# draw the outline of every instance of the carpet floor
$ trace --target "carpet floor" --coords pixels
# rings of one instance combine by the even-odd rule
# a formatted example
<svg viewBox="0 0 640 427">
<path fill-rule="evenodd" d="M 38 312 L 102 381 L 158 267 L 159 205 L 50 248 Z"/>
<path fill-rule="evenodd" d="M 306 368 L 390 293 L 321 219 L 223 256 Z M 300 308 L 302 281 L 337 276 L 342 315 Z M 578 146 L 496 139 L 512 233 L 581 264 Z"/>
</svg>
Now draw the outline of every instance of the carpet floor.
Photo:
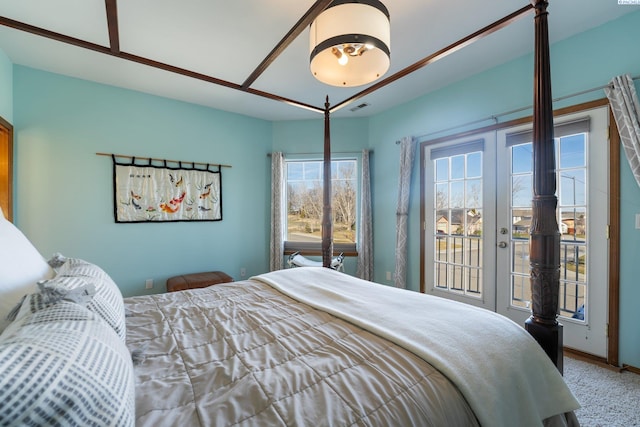
<svg viewBox="0 0 640 427">
<path fill-rule="evenodd" d="M 582 427 L 619 427 L 640 426 L 640 375 L 626 371 L 620 372 L 571 357 L 564 357 L 564 377 L 571 390 L 582 406 L 576 413 L 578 419 Z"/>
</svg>

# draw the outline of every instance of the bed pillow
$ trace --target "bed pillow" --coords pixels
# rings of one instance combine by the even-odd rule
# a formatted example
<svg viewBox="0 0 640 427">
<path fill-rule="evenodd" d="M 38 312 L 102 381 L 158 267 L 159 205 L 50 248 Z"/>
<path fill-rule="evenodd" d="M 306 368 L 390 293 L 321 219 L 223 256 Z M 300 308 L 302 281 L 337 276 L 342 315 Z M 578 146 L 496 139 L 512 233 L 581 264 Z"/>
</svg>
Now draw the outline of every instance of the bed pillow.
<svg viewBox="0 0 640 427">
<path fill-rule="evenodd" d="M 47 262 L 20 230 L 2 216 L 0 220 L 0 333 L 4 330 L 9 323 L 6 318 L 9 312 L 17 305 L 24 295 L 37 291 L 37 281 L 53 277 L 54 272 Z"/>
<path fill-rule="evenodd" d="M 0 340 L 0 400 L 4 409 L 0 412 L 0 425 L 50 425 L 54 419 L 67 425 L 133 426 L 135 414 L 134 377 L 131 356 L 126 346 L 114 331 L 96 314 L 79 304 L 63 300 L 50 304 L 42 301 L 42 295 L 27 295 L 17 318 L 5 331 Z"/>
<path fill-rule="evenodd" d="M 126 339 L 126 325 L 124 304 L 122 294 L 118 287 L 107 273 L 96 265 L 81 259 L 69 258 L 56 254 L 50 261 L 52 265 L 57 265 L 55 278 L 47 282 L 45 286 L 50 287 L 58 287 L 69 291 L 87 285 L 92 285 L 95 289 L 95 294 L 93 298 L 87 305 L 88 309 L 96 313 L 111 326 L 124 343 Z"/>
</svg>

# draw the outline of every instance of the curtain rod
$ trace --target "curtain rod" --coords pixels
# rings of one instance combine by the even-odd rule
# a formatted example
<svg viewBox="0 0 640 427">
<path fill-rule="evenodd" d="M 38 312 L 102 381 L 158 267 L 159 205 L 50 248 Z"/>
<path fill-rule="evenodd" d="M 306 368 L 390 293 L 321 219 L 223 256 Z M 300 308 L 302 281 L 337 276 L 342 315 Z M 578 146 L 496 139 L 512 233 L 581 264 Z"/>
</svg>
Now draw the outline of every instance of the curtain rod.
<svg viewBox="0 0 640 427">
<path fill-rule="evenodd" d="M 481 119 L 476 120 L 454 126 L 436 131 L 416 136 L 416 139 L 419 139 L 464 127 L 492 120 L 498 123 L 498 118 L 504 116 L 527 110 L 533 108 L 533 104 L 529 106 L 523 107 L 508 111 Z M 570 98 L 588 93 L 604 89 L 611 86 L 611 83 L 608 84 L 585 90 L 553 99 L 553 103 Z M 631 78 L 635 81 L 640 79 L 640 75 Z M 394 142 L 397 146 L 402 141 L 398 140 Z"/>
<path fill-rule="evenodd" d="M 211 166 L 226 167 L 230 168 L 233 167 L 229 165 L 210 163 L 196 162 L 188 161 L 174 160 L 154 158 L 125 155 L 108 153 L 101 153 L 99 152 L 95 155 L 101 156 L 116 157 L 120 157 L 132 159 L 147 160 L 161 162 L 166 162 L 182 164 L 200 165 Z M 145 166 L 144 164 L 139 166 Z"/>
<path fill-rule="evenodd" d="M 323 154 L 322 152 L 307 152 L 305 153 L 282 153 L 285 155 L 317 155 L 319 156 Z M 332 151 L 331 154 L 348 154 L 357 155 L 361 154 L 361 150 L 360 152 L 356 152 L 352 151 L 351 152 L 345 151 L 340 152 L 334 151 Z M 271 158 L 272 154 L 273 153 L 267 153 L 266 156 Z M 371 155 L 374 151 L 372 150 L 368 150 Z"/>
</svg>

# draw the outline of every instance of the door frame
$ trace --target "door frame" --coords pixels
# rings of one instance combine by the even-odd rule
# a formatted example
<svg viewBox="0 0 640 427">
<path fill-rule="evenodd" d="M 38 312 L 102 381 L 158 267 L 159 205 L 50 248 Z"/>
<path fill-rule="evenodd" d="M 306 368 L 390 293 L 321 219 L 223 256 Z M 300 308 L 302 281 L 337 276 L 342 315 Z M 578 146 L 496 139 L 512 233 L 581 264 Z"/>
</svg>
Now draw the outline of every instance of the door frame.
<svg viewBox="0 0 640 427">
<path fill-rule="evenodd" d="M 619 287 L 620 233 L 620 153 L 619 133 L 610 108 L 609 110 L 609 195 L 608 216 L 609 220 L 608 293 L 608 315 L 607 356 L 605 362 L 614 366 L 619 366 Z M 425 262 L 426 237 L 424 232 L 426 225 L 425 174 L 425 147 L 431 145 L 462 138 L 469 137 L 481 133 L 495 131 L 507 127 L 512 127 L 532 122 L 532 116 L 525 117 L 472 130 L 424 141 L 419 141 L 420 153 L 420 219 L 421 223 L 420 244 L 420 292 L 425 293 L 426 269 Z M 554 116 L 564 115 L 608 105 L 608 100 L 604 98 L 554 110 Z"/>
<path fill-rule="evenodd" d="M 13 127 L 10 123 L 0 116 L 0 184 L 2 187 L 0 193 L 0 205 L 6 219 L 13 223 Z"/>
</svg>

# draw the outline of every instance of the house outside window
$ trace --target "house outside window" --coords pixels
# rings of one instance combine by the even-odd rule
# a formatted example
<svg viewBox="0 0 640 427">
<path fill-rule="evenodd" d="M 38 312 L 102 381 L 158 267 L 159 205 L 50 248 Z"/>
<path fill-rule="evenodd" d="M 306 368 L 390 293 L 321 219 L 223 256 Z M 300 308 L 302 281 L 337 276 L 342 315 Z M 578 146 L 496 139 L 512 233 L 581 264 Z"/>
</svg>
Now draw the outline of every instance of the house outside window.
<svg viewBox="0 0 640 427">
<path fill-rule="evenodd" d="M 286 179 L 285 204 L 287 212 L 285 220 L 285 254 L 298 251 L 308 255 L 317 255 L 321 254 L 323 202 L 323 160 L 296 160 L 290 159 L 285 161 L 285 175 Z M 354 158 L 332 159 L 331 174 L 333 237 L 334 253 L 344 252 L 351 255 L 356 253 L 357 219 L 357 205 L 359 196 L 358 179 L 358 160 Z"/>
</svg>

